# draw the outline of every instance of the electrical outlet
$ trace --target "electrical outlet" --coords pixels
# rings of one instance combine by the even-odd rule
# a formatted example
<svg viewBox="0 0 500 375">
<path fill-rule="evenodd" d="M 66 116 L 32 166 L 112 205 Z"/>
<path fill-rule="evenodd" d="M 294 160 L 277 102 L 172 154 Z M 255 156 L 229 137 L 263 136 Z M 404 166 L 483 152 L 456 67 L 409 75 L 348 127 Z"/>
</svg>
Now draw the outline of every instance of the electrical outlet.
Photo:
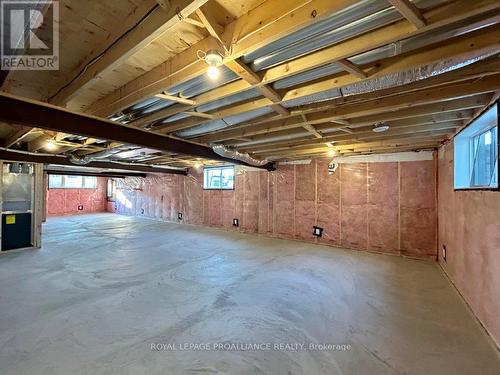
<svg viewBox="0 0 500 375">
<path fill-rule="evenodd" d="M 239 219 L 235 219 L 237 218 L 233 219 L 233 226 L 238 227 L 239 227 Z"/>
<path fill-rule="evenodd" d="M 446 246 L 444 245 L 442 245 L 442 257 L 445 262 L 446 260 L 446 254 L 447 256 L 446 252 L 447 254 Z"/>
<path fill-rule="evenodd" d="M 183 218 L 183 214 L 182 213 L 178 213 L 178 220 L 182 220 Z"/>
<path fill-rule="evenodd" d="M 323 229 L 323 228 L 315 226 L 313 226 L 313 236 L 320 237 L 322 237 Z"/>
<path fill-rule="evenodd" d="M 82 211 L 84 209 L 83 205 L 79 205 L 78 208 L 79 211 Z"/>
<path fill-rule="evenodd" d="M 143 207 L 141 210 L 141 214 L 143 214 L 144 216 L 145 211 Z"/>
</svg>

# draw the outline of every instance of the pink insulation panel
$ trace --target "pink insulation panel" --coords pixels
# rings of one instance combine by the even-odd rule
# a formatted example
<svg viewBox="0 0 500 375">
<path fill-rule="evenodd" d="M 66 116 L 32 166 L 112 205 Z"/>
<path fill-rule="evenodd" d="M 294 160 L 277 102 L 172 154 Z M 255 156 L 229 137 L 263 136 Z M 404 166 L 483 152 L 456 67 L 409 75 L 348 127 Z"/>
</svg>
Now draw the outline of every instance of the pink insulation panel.
<svg viewBox="0 0 500 375">
<path fill-rule="evenodd" d="M 232 228 L 232 224 L 234 216 L 234 191 L 229 190 L 222 191 L 222 199 L 221 203 L 222 211 L 222 226 L 226 228 Z"/>
<path fill-rule="evenodd" d="M 340 187 L 339 172 L 331 175 L 328 172 L 328 165 L 329 161 L 321 158 L 317 163 L 317 226 L 324 228 L 323 235 L 318 242 L 336 246 L 340 246 Z"/>
<path fill-rule="evenodd" d="M 203 177 L 201 172 L 193 171 L 187 176 L 168 176 L 149 184 L 150 177 L 139 183 L 142 189 L 125 189 L 121 194 L 127 201 L 126 205 L 117 203 L 117 213 L 144 215 L 161 220 L 177 222 L 177 213 L 182 212 L 184 216 L 183 222 L 191 224 L 201 224 L 252 233 L 262 233 L 281 238 L 298 240 L 357 249 L 406 255 L 414 257 L 435 257 L 436 252 L 435 183 L 435 161 L 342 164 L 334 174 L 328 174 L 328 159 L 317 159 L 308 164 L 281 165 L 273 172 L 237 168 L 234 190 L 203 190 Z M 312 232 L 315 225 L 323 228 L 322 238 L 313 237 Z M 239 228 L 232 227 L 233 218 L 239 219 Z"/>
<path fill-rule="evenodd" d="M 399 248 L 399 163 L 396 162 L 392 163 L 368 163 L 368 246 L 371 250 L 397 253 Z"/>
<path fill-rule="evenodd" d="M 243 184 L 244 193 L 243 214 L 242 229 L 249 232 L 258 232 L 259 207 L 259 193 L 260 189 L 259 178 L 259 172 L 255 171 L 247 171 L 244 173 Z"/>
<path fill-rule="evenodd" d="M 272 233 L 272 227 L 269 219 L 270 213 L 270 203 L 269 194 L 271 186 L 270 185 L 270 181 L 272 174 L 267 172 L 261 171 L 263 172 L 259 172 L 259 185 L 258 208 L 258 223 L 257 225 L 259 233 Z"/>
<path fill-rule="evenodd" d="M 276 195 L 275 199 L 276 203 L 274 214 L 275 228 L 275 233 L 279 236 L 285 238 L 293 238 L 295 229 L 294 226 L 295 216 L 294 218 L 295 202 L 294 198 L 295 192 L 295 165 L 283 165 L 275 171 L 276 187 L 275 185 Z"/>
<path fill-rule="evenodd" d="M 219 227 L 222 226 L 222 190 L 208 190 L 204 192 L 206 193 L 206 199 L 208 199 L 207 212 L 205 212 L 205 216 L 208 217 L 208 222 L 210 226 L 215 226 Z"/>
<path fill-rule="evenodd" d="M 107 209 L 106 187 L 107 179 L 103 177 L 97 177 L 97 189 L 47 189 L 46 202 L 47 212 L 47 216 L 57 216 L 79 214 L 97 212 L 105 212 Z M 83 210 L 78 210 L 78 206 L 83 206 Z"/>
<path fill-rule="evenodd" d="M 202 224 L 204 220 L 203 211 L 204 213 L 203 188 L 203 177 L 202 173 L 198 173 L 194 171 L 187 176 L 183 178 L 183 185 L 184 189 L 181 192 L 183 200 L 183 210 L 184 208 L 183 216 L 184 222 L 191 224 Z"/>
<path fill-rule="evenodd" d="M 316 207 L 315 203 L 316 191 L 316 162 L 312 161 L 310 164 L 296 165 L 295 170 L 295 178 L 296 182 L 295 195 L 295 238 L 303 240 L 314 240 L 312 233 L 312 229 L 316 222 Z"/>
<path fill-rule="evenodd" d="M 435 161 L 429 161 L 401 162 L 400 195 L 401 246 L 401 250 L 410 255 L 426 257 L 433 257 L 436 253 L 436 207 L 435 194 L 436 190 Z"/>
<path fill-rule="evenodd" d="M 438 193 L 439 233 L 439 262 L 443 268 L 496 343 L 500 347 L 500 301 L 498 297 L 500 293 L 500 223 L 498 217 L 500 210 L 500 195 L 498 191 L 454 191 L 453 172 L 453 143 L 440 148 L 438 162 Z M 442 256 L 443 245 L 446 247 L 446 261 Z"/>
<path fill-rule="evenodd" d="M 368 190 L 367 163 L 362 163 L 358 164 L 344 164 L 340 166 L 341 190 L 341 245 L 349 248 L 366 249 L 368 241 L 368 226 L 367 195 Z"/>
</svg>

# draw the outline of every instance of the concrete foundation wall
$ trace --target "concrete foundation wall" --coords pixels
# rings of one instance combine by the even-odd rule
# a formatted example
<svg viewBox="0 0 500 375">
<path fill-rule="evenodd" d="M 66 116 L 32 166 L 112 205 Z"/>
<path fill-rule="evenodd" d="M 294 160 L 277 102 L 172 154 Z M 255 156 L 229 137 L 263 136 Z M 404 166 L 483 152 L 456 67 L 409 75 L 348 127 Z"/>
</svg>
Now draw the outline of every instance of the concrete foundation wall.
<svg viewBox="0 0 500 375">
<path fill-rule="evenodd" d="M 144 216 L 167 221 L 181 222 L 177 217 L 179 212 L 183 214 L 182 222 L 270 235 L 278 237 L 357 249 L 391 253 L 423 258 L 436 258 L 437 237 L 435 183 L 436 173 L 434 160 L 411 161 L 405 162 L 341 164 L 334 175 L 328 175 L 328 159 L 318 159 L 306 165 L 281 165 L 273 172 L 238 169 L 234 191 L 203 190 L 203 177 L 201 172 L 194 172 L 186 177 L 176 175 L 143 179 L 127 178 L 118 190 L 116 202 L 109 209 L 121 214 Z M 316 238 L 312 234 L 314 224 L 325 229 L 322 238 Z M 239 228 L 232 226 L 233 217 L 239 219 Z"/>
<path fill-rule="evenodd" d="M 58 216 L 97 212 L 107 212 L 106 186 L 107 180 L 105 177 L 97 177 L 97 189 L 47 189 L 46 200 L 47 216 Z M 83 210 L 78 210 L 78 206 L 83 205 Z"/>
<path fill-rule="evenodd" d="M 454 191 L 453 184 L 453 143 L 440 148 L 438 159 L 439 239 L 440 264 L 474 312 L 496 342 L 500 347 L 500 219 L 500 191 Z M 442 253 L 443 246 L 446 246 L 446 261 Z"/>
</svg>

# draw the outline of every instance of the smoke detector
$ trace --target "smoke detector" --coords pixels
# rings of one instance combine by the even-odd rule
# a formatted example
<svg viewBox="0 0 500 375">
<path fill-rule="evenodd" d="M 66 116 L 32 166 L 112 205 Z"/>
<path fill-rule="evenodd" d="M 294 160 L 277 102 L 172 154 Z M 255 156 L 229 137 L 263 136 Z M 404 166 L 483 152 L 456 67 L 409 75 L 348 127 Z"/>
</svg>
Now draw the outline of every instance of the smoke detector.
<svg viewBox="0 0 500 375">
<path fill-rule="evenodd" d="M 213 80 L 217 79 L 220 74 L 218 67 L 223 64 L 223 57 L 219 51 L 213 49 L 206 52 L 198 51 L 198 57 L 206 62 L 209 67 L 207 73 L 209 77 Z"/>
<path fill-rule="evenodd" d="M 379 133 L 387 131 L 390 128 L 388 124 L 381 122 L 375 124 L 373 129 L 371 130 L 374 132 Z"/>
</svg>

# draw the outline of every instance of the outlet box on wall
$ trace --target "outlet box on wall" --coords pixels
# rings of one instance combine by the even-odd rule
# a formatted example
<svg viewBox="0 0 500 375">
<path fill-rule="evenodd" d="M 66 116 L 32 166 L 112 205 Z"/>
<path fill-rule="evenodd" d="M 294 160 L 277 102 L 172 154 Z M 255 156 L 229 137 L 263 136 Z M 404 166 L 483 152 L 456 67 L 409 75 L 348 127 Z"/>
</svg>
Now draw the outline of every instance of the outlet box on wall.
<svg viewBox="0 0 500 375">
<path fill-rule="evenodd" d="M 323 229 L 323 228 L 315 226 L 313 226 L 313 236 L 320 237 L 322 237 Z"/>
<path fill-rule="evenodd" d="M 183 214 L 182 213 L 178 213 L 178 220 L 182 220 L 183 218 Z"/>
<path fill-rule="evenodd" d="M 238 227 L 239 225 L 239 219 L 234 218 L 233 221 L 233 226 Z"/>
<path fill-rule="evenodd" d="M 78 205 L 78 209 L 79 211 L 83 211 L 84 208 L 83 205 Z"/>
</svg>

